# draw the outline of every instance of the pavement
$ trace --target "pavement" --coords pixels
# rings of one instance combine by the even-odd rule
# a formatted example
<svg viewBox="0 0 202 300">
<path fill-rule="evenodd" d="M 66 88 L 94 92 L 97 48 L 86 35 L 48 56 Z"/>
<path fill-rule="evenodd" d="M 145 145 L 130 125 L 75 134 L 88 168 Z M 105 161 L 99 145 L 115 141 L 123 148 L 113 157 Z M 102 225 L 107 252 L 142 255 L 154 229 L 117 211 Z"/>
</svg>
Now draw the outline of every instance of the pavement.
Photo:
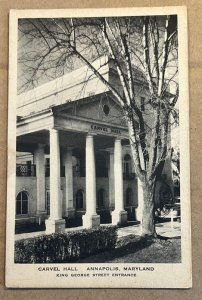
<svg viewBox="0 0 202 300">
<path fill-rule="evenodd" d="M 158 235 L 165 237 L 172 238 L 181 237 L 181 223 L 177 222 L 172 222 L 174 223 L 168 222 L 162 222 L 164 223 L 160 223 L 156 224 L 156 231 Z M 134 226 L 130 226 L 118 229 L 118 237 L 121 237 L 126 236 L 131 234 L 140 235 L 141 235 L 141 229 L 142 231 L 141 225 L 132 225 Z"/>
<path fill-rule="evenodd" d="M 157 234 L 162 236 L 164 237 L 173 238 L 180 237 L 181 235 L 181 223 L 176 221 L 174 222 L 169 222 L 157 223 L 156 226 L 156 230 Z M 118 238 L 129 235 L 133 234 L 136 235 L 141 235 L 141 226 L 139 223 L 138 225 L 134 225 L 120 228 L 118 230 Z M 15 240 L 26 239 L 46 234 L 45 233 L 45 231 L 38 231 L 40 232 L 35 232 L 19 234 L 15 235 Z M 65 231 L 68 232 L 79 230 L 83 229 L 83 227 L 81 226 L 79 227 L 66 228 Z M 103 224 L 103 226 L 105 225 L 107 224 Z"/>
</svg>

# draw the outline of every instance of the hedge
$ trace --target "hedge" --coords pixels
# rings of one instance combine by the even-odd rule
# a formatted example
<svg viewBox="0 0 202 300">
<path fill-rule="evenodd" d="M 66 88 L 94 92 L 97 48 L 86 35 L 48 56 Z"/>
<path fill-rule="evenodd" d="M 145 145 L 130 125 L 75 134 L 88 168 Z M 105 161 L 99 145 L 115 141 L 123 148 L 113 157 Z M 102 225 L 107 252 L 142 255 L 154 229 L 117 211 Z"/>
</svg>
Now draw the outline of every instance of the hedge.
<svg viewBox="0 0 202 300">
<path fill-rule="evenodd" d="M 102 226 L 96 229 L 85 229 L 77 231 L 71 232 L 56 233 L 48 235 L 44 235 L 26 239 L 18 240 L 15 243 L 15 263 L 53 263 L 70 262 L 100 252 L 114 249 L 116 245 L 117 239 L 117 226 Z"/>
</svg>

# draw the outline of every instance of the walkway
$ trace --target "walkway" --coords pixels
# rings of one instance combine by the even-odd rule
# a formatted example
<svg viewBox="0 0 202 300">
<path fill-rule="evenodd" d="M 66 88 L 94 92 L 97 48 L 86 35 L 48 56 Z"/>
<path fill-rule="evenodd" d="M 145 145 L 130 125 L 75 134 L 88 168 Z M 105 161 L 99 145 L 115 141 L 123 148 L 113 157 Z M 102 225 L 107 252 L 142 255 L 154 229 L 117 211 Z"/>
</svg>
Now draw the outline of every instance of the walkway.
<svg viewBox="0 0 202 300">
<path fill-rule="evenodd" d="M 180 237 L 181 235 L 181 223 L 177 222 L 173 222 L 173 226 L 171 223 L 172 222 L 162 222 L 164 223 L 160 223 L 156 224 L 156 230 L 157 234 L 166 237 L 171 238 L 176 237 Z M 118 237 L 121 237 L 126 236 L 131 234 L 140 235 L 141 233 L 141 225 L 132 225 L 134 226 L 130 226 L 118 229 Z"/>
<path fill-rule="evenodd" d="M 160 223 L 156 224 L 156 228 L 157 234 L 161 235 L 162 236 L 171 238 L 174 237 L 180 237 L 181 235 L 181 223 L 177 222 L 173 222 L 173 224 L 170 223 L 172 222 L 163 222 L 165 223 Z M 130 226 L 121 228 L 118 229 L 118 238 L 132 234 L 139 235 L 140 235 L 141 229 L 141 225 L 134 225 Z M 45 231 L 38 231 L 40 232 L 35 232 L 19 234 L 15 235 L 15 240 L 25 239 L 38 236 L 45 234 Z M 81 225 L 80 227 L 66 228 L 65 231 L 68 232 L 84 229 Z"/>
</svg>

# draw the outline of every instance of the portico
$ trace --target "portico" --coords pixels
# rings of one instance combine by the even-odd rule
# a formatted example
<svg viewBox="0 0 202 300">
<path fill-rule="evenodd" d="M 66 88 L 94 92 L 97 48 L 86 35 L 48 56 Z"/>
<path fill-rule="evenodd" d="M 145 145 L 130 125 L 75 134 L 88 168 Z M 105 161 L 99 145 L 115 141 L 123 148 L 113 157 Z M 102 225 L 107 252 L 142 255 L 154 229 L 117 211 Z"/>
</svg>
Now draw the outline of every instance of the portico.
<svg viewBox="0 0 202 300">
<path fill-rule="evenodd" d="M 126 206 L 124 202 L 123 156 L 122 149 L 122 144 L 127 144 L 127 130 L 125 126 L 114 126 L 110 125 L 106 122 L 99 122 L 89 119 L 78 117 L 65 116 L 63 112 L 58 112 L 57 108 L 50 111 L 44 112 L 44 118 L 47 122 L 47 127 L 40 131 L 41 114 L 31 122 L 28 118 L 32 119 L 33 115 L 18 122 L 19 133 L 17 147 L 17 151 L 28 151 L 32 150 L 33 156 L 33 162 L 36 166 L 36 176 L 37 204 L 36 215 L 41 221 L 45 220 L 46 232 L 50 233 L 64 231 L 66 223 L 65 220 L 69 220 L 82 217 L 82 223 L 83 227 L 88 228 L 96 227 L 100 225 L 102 217 L 102 211 L 108 211 L 112 224 L 125 224 L 127 221 L 127 211 L 123 208 Z M 45 163 L 47 155 L 49 158 L 49 178 L 46 177 L 46 167 Z M 77 200 L 79 191 L 82 198 L 83 204 L 78 207 Z M 49 194 L 49 204 L 46 199 L 47 190 Z M 130 181 L 127 185 L 135 186 L 134 182 Z M 65 168 L 65 176 L 60 171 Z M 105 158 L 99 163 L 100 156 Z M 136 204 L 130 204 L 133 209 Z"/>
</svg>

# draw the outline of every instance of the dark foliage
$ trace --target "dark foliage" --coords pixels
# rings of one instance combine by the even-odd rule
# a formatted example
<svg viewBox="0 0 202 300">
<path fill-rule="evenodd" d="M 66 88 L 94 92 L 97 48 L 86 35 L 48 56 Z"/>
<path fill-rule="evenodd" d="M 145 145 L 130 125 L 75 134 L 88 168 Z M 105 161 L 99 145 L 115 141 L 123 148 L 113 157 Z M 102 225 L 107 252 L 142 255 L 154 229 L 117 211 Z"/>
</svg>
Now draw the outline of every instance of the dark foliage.
<svg viewBox="0 0 202 300">
<path fill-rule="evenodd" d="M 77 259 L 86 257 L 93 254 L 114 249 L 116 245 L 117 239 L 117 226 L 102 226 L 97 229 L 85 229 L 83 230 L 65 233 L 56 233 L 49 235 L 45 235 L 28 239 L 19 240 L 15 242 L 15 263 L 54 263 L 69 262 L 74 261 Z"/>
</svg>

